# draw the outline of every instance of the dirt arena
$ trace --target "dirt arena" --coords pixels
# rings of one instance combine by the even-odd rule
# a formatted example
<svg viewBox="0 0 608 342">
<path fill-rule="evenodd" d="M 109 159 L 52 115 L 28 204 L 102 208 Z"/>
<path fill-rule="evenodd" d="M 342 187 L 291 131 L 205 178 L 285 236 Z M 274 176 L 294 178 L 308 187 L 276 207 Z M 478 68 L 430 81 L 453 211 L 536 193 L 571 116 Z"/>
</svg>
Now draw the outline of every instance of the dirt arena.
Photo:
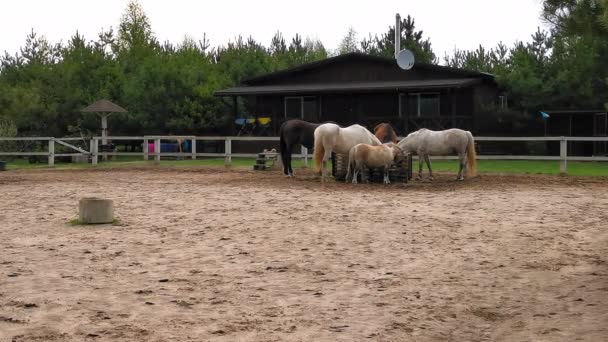
<svg viewBox="0 0 608 342">
<path fill-rule="evenodd" d="M 0 341 L 511 341 L 608 341 L 608 178 L 485 175 L 465 182 L 453 182 L 454 175 L 441 175 L 433 182 L 415 182 L 408 185 L 371 185 L 321 184 L 309 174 L 298 174 L 296 179 L 284 179 L 279 173 L 203 168 L 155 167 L 135 169 L 12 171 L 0 173 Z M 66 223 L 77 216 L 77 200 L 90 194 L 114 199 L 119 222 L 113 225 L 73 226 Z"/>
</svg>

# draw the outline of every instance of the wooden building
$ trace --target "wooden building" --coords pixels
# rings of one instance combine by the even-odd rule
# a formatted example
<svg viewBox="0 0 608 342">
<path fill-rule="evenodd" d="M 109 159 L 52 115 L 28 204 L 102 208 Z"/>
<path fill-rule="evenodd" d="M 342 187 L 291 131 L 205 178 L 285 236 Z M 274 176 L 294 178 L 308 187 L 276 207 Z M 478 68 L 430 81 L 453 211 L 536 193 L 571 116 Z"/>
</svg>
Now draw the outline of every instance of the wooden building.
<svg viewBox="0 0 608 342">
<path fill-rule="evenodd" d="M 394 59 L 374 56 L 358 53 L 350 53 L 245 80 L 238 87 L 216 91 L 214 96 L 231 97 L 235 113 L 235 119 L 240 119 L 239 123 L 254 122 L 253 118 L 270 118 L 269 126 L 271 133 L 276 134 L 281 123 L 287 119 L 298 118 L 313 122 L 332 121 L 344 126 L 356 123 L 372 128 L 377 123 L 390 122 L 401 135 L 421 128 L 442 129 L 454 127 L 477 131 L 476 118 L 483 115 L 500 102 L 498 87 L 492 75 L 435 65 L 416 63 L 411 70 L 406 71 L 399 68 Z M 245 108 L 238 106 L 239 102 L 245 103 Z M 236 101 L 241 96 L 245 101 Z"/>
<path fill-rule="evenodd" d="M 606 110 L 599 109 L 595 110 L 544 110 L 550 117 L 544 120 L 544 126 L 545 136 L 576 136 L 589 137 L 593 136 L 604 137 L 608 136 L 608 113 Z M 608 155 L 608 144 L 605 142 L 576 142 L 570 141 L 568 148 L 568 155 L 591 156 L 603 156 Z M 552 154 L 556 152 L 557 147 L 553 146 L 551 150 Z"/>
</svg>

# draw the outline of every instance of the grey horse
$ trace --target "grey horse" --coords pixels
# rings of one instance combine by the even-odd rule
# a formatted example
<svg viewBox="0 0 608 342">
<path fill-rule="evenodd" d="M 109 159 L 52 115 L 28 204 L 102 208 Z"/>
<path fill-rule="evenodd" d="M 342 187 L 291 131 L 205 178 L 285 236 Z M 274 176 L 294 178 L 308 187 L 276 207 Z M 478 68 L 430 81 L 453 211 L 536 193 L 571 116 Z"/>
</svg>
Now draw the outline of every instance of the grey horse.
<svg viewBox="0 0 608 342">
<path fill-rule="evenodd" d="M 404 152 L 409 152 L 417 154 L 419 159 L 419 171 L 418 178 L 422 179 L 422 173 L 423 163 L 426 162 L 429 172 L 429 176 L 432 181 L 433 177 L 429 155 L 453 155 L 455 154 L 459 156 L 459 170 L 457 180 L 464 180 L 464 171 L 466 167 L 466 177 L 474 177 L 476 174 L 476 154 L 474 144 L 474 139 L 471 132 L 455 128 L 439 131 L 435 131 L 424 128 L 410 134 L 399 142 L 398 144 Z"/>
</svg>

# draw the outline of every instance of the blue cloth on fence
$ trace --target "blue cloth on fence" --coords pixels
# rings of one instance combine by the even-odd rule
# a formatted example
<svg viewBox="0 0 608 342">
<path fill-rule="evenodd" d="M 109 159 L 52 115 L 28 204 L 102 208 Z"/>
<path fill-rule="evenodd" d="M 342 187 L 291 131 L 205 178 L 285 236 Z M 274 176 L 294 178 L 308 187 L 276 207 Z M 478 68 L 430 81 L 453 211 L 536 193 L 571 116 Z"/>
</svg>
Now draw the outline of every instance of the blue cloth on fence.
<svg viewBox="0 0 608 342">
<path fill-rule="evenodd" d="M 176 143 L 161 143 L 161 153 L 165 152 L 170 153 L 174 152 L 178 152 L 178 147 Z"/>
<path fill-rule="evenodd" d="M 184 153 L 192 151 L 190 149 L 190 141 L 188 140 L 184 140 L 182 143 L 182 150 Z"/>
</svg>

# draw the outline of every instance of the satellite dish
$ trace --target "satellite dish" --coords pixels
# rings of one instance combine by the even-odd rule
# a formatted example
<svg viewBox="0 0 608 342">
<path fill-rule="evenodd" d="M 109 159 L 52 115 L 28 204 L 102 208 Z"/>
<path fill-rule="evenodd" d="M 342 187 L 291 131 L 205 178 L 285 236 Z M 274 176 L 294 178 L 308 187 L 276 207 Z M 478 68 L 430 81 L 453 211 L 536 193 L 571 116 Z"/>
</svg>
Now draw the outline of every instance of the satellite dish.
<svg viewBox="0 0 608 342">
<path fill-rule="evenodd" d="M 414 65 L 414 56 L 413 54 L 410 50 L 406 49 L 402 49 L 398 54 L 396 58 L 398 66 L 402 69 L 405 70 L 410 70 Z"/>
</svg>

